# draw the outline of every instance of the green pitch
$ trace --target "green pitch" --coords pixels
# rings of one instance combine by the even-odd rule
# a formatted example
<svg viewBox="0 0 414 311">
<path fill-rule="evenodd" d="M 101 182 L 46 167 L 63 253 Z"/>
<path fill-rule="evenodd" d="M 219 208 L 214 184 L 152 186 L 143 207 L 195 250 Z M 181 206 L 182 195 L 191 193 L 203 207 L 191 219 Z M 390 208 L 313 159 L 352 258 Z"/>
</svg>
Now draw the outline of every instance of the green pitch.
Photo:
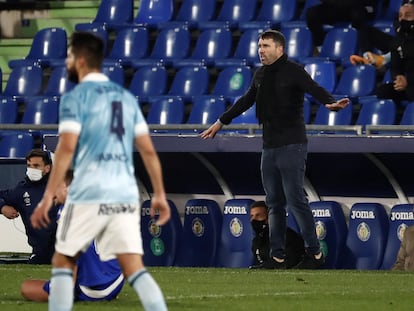
<svg viewBox="0 0 414 311">
<path fill-rule="evenodd" d="M 169 310 L 244 310 L 248 311 L 267 310 L 321 311 L 326 310 L 376 310 L 414 310 L 414 274 L 405 272 L 337 270 L 301 271 L 296 270 L 280 271 L 250 271 L 246 269 L 194 268 L 156 268 L 152 267 L 148 269 L 160 285 L 165 295 Z M 20 295 L 20 283 L 26 278 L 48 278 L 50 274 L 50 266 L 4 265 L 0 265 L 0 311 L 28 311 L 47 310 L 46 304 L 25 301 Z M 127 283 L 117 300 L 111 302 L 91 303 L 76 303 L 73 311 L 142 310 L 137 298 Z"/>
</svg>

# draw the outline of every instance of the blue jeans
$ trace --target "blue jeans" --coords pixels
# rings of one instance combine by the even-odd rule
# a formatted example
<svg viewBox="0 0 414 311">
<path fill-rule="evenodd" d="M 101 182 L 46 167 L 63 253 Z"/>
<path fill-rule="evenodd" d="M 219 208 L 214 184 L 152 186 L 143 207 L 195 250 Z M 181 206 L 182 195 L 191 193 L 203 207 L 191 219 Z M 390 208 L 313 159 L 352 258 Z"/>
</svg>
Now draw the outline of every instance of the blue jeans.
<svg viewBox="0 0 414 311">
<path fill-rule="evenodd" d="M 286 226 L 287 228 L 286 209 L 287 206 L 296 219 L 301 230 L 302 236 L 305 242 L 305 246 L 309 254 L 318 254 L 320 251 L 319 241 L 316 236 L 314 220 L 304 189 L 304 178 L 306 166 L 307 152 L 307 143 L 303 144 L 292 144 L 276 148 L 264 149 L 262 150 L 261 166 L 262 180 L 266 196 L 266 203 L 269 209 L 270 256 L 281 258 L 285 258 Z"/>
</svg>

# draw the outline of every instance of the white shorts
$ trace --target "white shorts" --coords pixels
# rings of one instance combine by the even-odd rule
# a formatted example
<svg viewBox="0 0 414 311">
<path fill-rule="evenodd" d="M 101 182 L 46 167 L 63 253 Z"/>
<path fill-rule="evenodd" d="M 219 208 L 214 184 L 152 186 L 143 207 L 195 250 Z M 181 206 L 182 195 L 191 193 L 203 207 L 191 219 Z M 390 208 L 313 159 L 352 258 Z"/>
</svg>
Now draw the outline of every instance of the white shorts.
<svg viewBox="0 0 414 311">
<path fill-rule="evenodd" d="M 143 255 L 143 251 L 140 224 L 140 212 L 138 204 L 66 204 L 59 219 L 56 237 L 56 251 L 61 254 L 72 257 L 81 251 L 85 251 L 93 240 L 96 240 L 97 251 L 101 260 L 106 261 L 114 258 L 118 254 L 131 253 Z"/>
</svg>

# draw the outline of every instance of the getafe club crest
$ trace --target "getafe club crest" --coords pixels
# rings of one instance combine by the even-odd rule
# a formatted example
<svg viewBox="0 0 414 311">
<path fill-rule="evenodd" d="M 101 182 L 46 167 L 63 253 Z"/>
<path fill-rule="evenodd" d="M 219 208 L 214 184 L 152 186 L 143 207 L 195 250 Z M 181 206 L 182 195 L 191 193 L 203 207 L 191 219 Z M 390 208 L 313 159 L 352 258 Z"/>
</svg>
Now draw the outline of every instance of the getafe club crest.
<svg viewBox="0 0 414 311">
<path fill-rule="evenodd" d="M 362 222 L 358 225 L 357 229 L 357 233 L 358 237 L 361 241 L 365 242 L 369 240 L 370 236 L 371 233 L 370 228 L 368 224 L 364 222 Z"/>
<path fill-rule="evenodd" d="M 236 217 L 232 219 L 231 220 L 229 225 L 230 231 L 234 237 L 240 237 L 243 232 L 243 225 L 240 220 Z"/>
<path fill-rule="evenodd" d="M 399 225 L 397 229 L 397 235 L 399 240 L 402 241 L 403 239 L 404 234 L 407 227 L 408 226 L 404 223 L 403 223 Z"/>
<path fill-rule="evenodd" d="M 194 234 L 198 237 L 203 236 L 204 232 L 204 225 L 201 219 L 197 217 L 193 219 L 192 224 L 192 230 Z"/>
<path fill-rule="evenodd" d="M 326 236 L 327 231 L 326 228 L 325 224 L 321 221 L 319 221 L 315 222 L 315 223 L 317 238 L 320 240 L 324 240 Z"/>
<path fill-rule="evenodd" d="M 161 231 L 162 231 L 161 227 L 156 224 L 156 220 L 153 219 L 152 218 L 148 224 L 148 229 L 150 233 L 153 237 L 159 237 L 161 235 Z"/>
</svg>

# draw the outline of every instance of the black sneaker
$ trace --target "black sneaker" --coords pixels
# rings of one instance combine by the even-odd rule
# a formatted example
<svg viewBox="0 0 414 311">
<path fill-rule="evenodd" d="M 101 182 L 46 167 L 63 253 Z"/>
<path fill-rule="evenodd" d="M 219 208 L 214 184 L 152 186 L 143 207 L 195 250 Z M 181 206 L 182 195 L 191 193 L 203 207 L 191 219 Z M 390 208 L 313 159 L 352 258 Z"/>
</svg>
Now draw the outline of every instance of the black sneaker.
<svg viewBox="0 0 414 311">
<path fill-rule="evenodd" d="M 301 262 L 292 268 L 295 269 L 308 269 L 312 270 L 313 269 L 317 269 L 321 267 L 325 262 L 325 257 L 322 252 L 321 258 L 317 259 L 316 259 L 314 255 L 306 254 L 305 255 Z"/>
<path fill-rule="evenodd" d="M 286 265 L 285 261 L 283 262 L 278 262 L 275 260 L 270 258 L 262 263 L 263 264 L 249 266 L 249 269 L 265 269 L 269 270 L 278 269 L 286 269 Z"/>
</svg>

